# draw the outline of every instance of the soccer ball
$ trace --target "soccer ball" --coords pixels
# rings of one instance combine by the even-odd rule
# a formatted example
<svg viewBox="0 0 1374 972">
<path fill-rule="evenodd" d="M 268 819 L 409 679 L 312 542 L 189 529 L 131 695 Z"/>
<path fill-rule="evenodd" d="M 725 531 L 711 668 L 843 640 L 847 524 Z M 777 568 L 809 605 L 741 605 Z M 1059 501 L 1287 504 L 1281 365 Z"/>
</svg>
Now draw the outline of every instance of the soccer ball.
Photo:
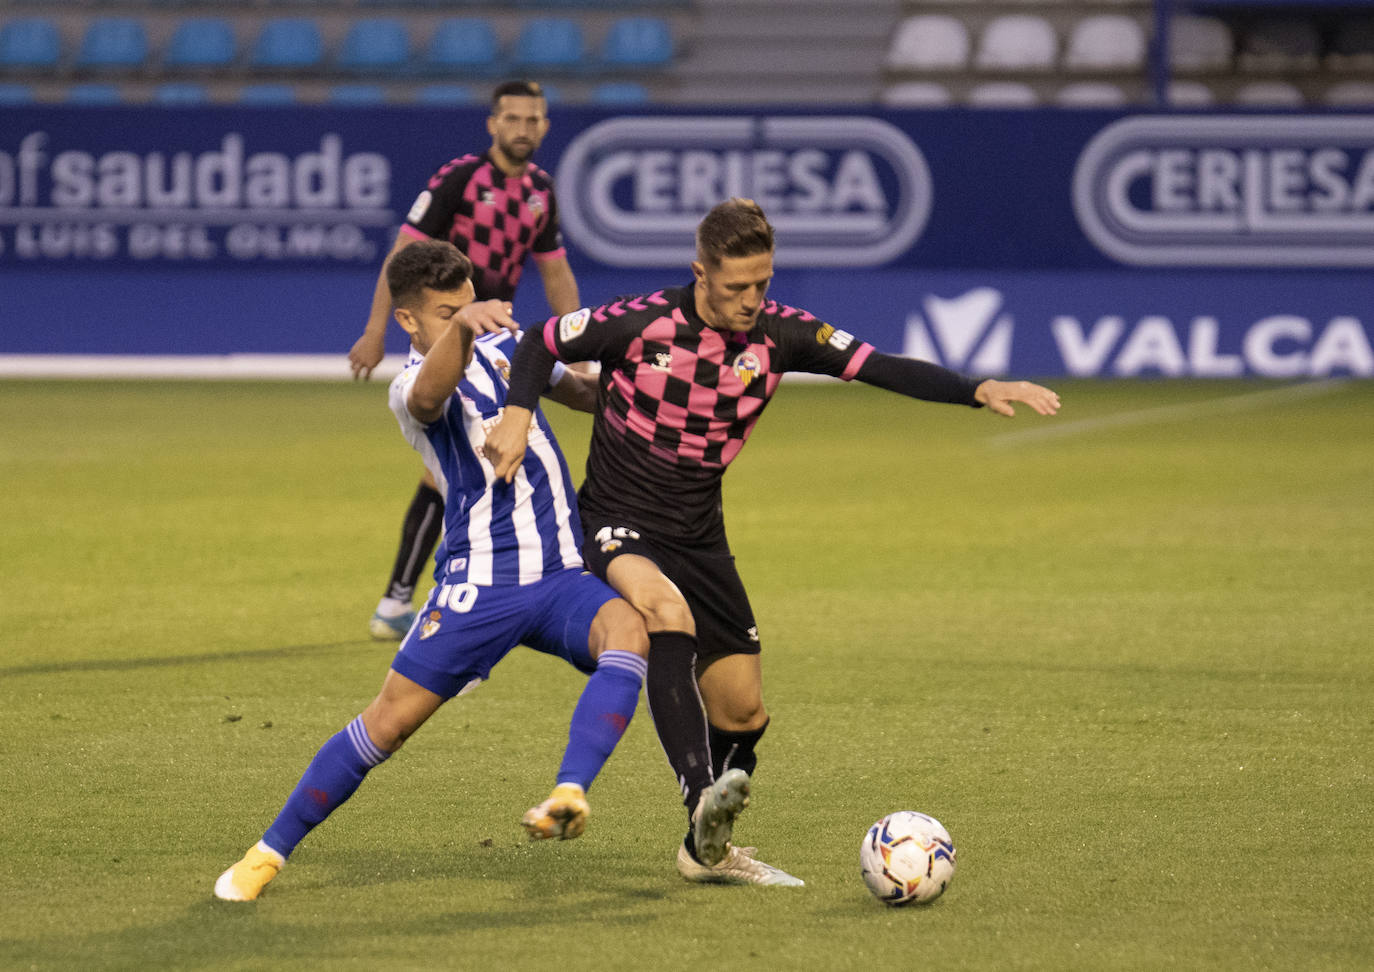
<svg viewBox="0 0 1374 972">
<path fill-rule="evenodd" d="M 860 847 L 860 859 L 864 881 L 874 895 L 888 905 L 899 906 L 911 903 L 925 904 L 935 900 L 947 887 L 955 871 L 956 851 L 949 833 L 939 821 L 925 814 L 913 811 L 897 811 L 882 818 L 869 829 Z"/>
</svg>

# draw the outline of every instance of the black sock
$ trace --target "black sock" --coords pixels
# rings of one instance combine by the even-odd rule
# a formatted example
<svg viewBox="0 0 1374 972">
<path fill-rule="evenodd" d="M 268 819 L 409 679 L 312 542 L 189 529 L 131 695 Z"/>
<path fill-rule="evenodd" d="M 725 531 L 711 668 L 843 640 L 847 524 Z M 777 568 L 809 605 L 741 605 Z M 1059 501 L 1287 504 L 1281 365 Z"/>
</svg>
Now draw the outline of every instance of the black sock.
<svg viewBox="0 0 1374 972">
<path fill-rule="evenodd" d="M 695 807 L 700 795 L 712 782 L 707 723 L 695 677 L 696 637 L 681 631 L 662 631 L 649 633 L 650 649 L 646 688 L 647 700 L 660 742 L 682 790 L 689 815 Z"/>
<path fill-rule="evenodd" d="M 769 722 L 765 721 L 764 725 L 754 730 L 736 731 L 721 730 L 712 724 L 709 728 L 709 740 L 712 757 L 714 778 L 719 778 L 727 769 L 736 768 L 743 770 L 753 777 L 757 763 L 756 744 L 768 728 Z"/>
<path fill-rule="evenodd" d="M 442 530 L 444 502 L 439 492 L 421 482 L 404 519 L 400 544 L 387 589 L 386 597 L 408 602 L 413 596 L 418 580 L 432 553 Z"/>
</svg>

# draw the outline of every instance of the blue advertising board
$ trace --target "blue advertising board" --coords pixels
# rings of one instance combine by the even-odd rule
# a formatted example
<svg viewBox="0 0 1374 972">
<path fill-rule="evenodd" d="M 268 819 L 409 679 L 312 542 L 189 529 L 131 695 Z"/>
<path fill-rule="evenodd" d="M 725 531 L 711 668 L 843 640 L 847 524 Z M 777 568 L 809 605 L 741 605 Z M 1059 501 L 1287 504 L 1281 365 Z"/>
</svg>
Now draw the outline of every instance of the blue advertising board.
<svg viewBox="0 0 1374 972">
<path fill-rule="evenodd" d="M 536 160 L 557 178 L 561 224 L 583 299 L 589 303 L 686 281 L 696 220 L 718 199 L 740 194 L 760 201 L 778 230 L 776 295 L 891 350 L 990 375 L 1374 376 L 1374 116 L 1351 114 L 1155 114 L 1085 111 L 620 111 L 560 108 Z M 483 110 L 293 108 L 97 109 L 62 106 L 8 109 L 0 118 L 0 355 L 342 354 L 361 330 L 381 260 L 414 196 L 443 161 L 489 145 Z M 516 301 L 517 316 L 531 322 L 548 313 L 537 282 L 529 281 Z"/>
</svg>

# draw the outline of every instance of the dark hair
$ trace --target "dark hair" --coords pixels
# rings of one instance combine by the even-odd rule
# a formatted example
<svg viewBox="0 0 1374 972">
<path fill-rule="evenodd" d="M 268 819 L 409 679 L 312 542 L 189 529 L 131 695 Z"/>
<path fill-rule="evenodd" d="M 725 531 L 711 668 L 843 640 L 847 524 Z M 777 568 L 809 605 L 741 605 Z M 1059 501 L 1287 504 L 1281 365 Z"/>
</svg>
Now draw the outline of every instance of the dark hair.
<svg viewBox="0 0 1374 972">
<path fill-rule="evenodd" d="M 412 243 L 392 254 L 386 265 L 386 278 L 393 306 L 406 306 L 414 303 L 425 289 L 447 292 L 459 290 L 472 278 L 473 264 L 458 248 L 448 241 L 430 239 Z"/>
<path fill-rule="evenodd" d="M 697 258 L 712 265 L 718 265 L 724 257 L 741 257 L 772 252 L 774 245 L 774 230 L 761 209 L 753 200 L 735 197 L 718 204 L 701 220 L 696 232 Z"/>
<path fill-rule="evenodd" d="M 542 87 L 536 82 L 529 80 L 511 80 L 498 85 L 493 92 L 491 102 L 493 115 L 497 110 L 501 99 L 506 96 L 523 97 L 533 97 L 547 100 Z"/>
</svg>

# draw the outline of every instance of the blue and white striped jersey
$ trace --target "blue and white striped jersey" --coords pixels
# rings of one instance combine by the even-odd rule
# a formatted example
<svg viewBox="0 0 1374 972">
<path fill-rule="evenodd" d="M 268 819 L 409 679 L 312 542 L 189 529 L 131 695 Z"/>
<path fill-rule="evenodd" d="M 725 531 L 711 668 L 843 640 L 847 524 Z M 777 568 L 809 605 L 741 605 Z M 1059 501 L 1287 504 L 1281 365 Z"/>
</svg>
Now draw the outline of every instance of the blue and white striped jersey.
<svg viewBox="0 0 1374 972">
<path fill-rule="evenodd" d="M 444 534 L 436 551 L 435 578 L 487 586 L 532 583 L 563 570 L 583 567 L 580 552 L 582 534 L 570 472 L 544 415 L 536 409 L 524 462 L 511 485 L 495 479 L 491 465 L 480 453 L 487 433 L 498 421 L 506 400 L 509 364 L 517 339 L 509 334 L 487 334 L 474 341 L 474 355 L 460 383 L 438 420 L 426 427 L 411 415 L 405 403 L 423 359 L 415 353 L 390 386 L 389 403 L 408 442 L 418 451 L 445 498 Z M 558 370 L 550 381 L 556 385 L 564 375 Z"/>
</svg>

